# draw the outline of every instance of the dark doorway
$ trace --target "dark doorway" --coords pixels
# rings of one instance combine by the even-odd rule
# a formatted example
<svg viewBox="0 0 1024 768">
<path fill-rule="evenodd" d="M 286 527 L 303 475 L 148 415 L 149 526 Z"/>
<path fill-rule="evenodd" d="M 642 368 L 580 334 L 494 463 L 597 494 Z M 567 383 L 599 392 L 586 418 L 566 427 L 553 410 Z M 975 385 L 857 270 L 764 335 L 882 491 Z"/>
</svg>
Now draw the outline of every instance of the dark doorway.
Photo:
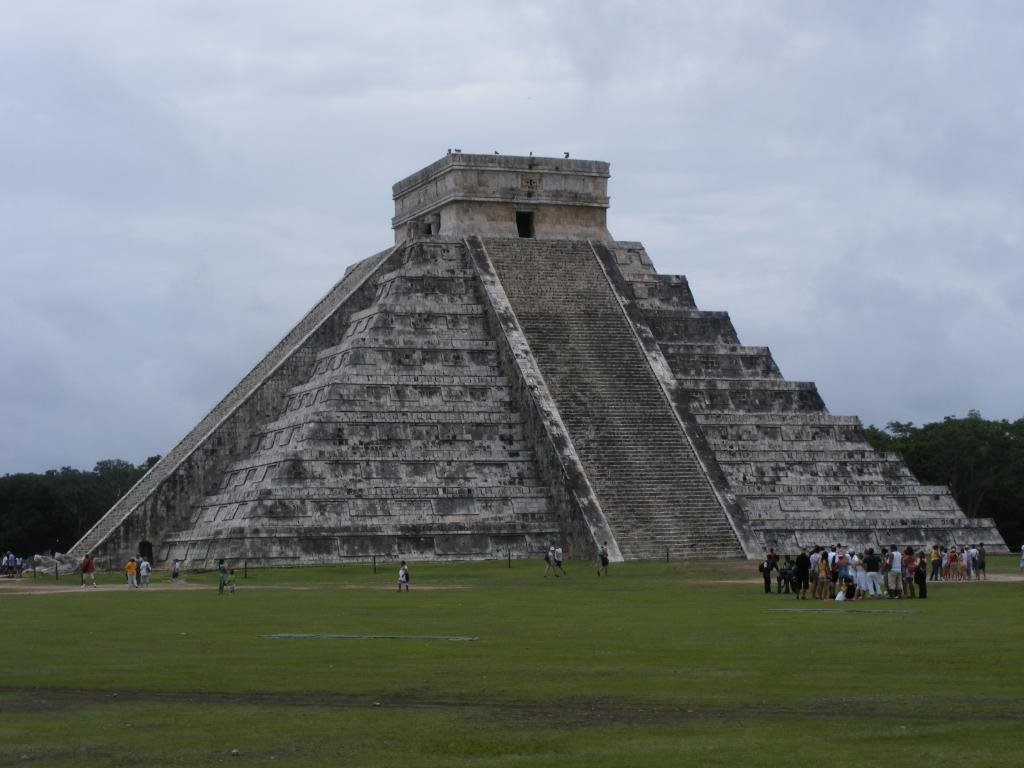
<svg viewBox="0 0 1024 768">
<path fill-rule="evenodd" d="M 534 216 L 533 212 L 516 211 L 516 223 L 519 237 L 524 238 L 530 238 L 534 237 Z"/>
<path fill-rule="evenodd" d="M 151 542 L 147 541 L 143 541 L 138 544 L 138 554 L 153 563 L 153 546 Z"/>
</svg>

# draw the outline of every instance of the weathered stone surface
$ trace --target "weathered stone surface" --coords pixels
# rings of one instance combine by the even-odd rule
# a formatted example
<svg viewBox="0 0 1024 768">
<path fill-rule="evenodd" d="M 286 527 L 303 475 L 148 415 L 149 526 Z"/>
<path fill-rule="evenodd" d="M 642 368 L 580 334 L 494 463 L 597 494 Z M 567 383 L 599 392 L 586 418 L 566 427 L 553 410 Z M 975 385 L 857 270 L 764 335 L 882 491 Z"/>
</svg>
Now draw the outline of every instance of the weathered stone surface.
<svg viewBox="0 0 1024 768">
<path fill-rule="evenodd" d="M 782 551 L 794 551 L 798 546 L 842 542 L 860 547 L 898 544 L 929 545 L 934 542 L 962 544 L 981 541 L 1001 547 L 1004 543 L 992 521 L 965 518 L 946 488 L 921 486 L 898 457 L 874 452 L 868 444 L 858 418 L 829 415 L 813 383 L 785 381 L 767 348 L 743 347 L 726 313 L 698 310 L 685 278 L 656 275 L 640 243 L 615 244 L 612 269 L 619 271 L 624 303 L 636 305 L 640 311 L 633 323 L 649 329 L 676 379 L 675 403 L 699 427 L 702 441 L 713 455 L 707 463 L 721 469 L 721 473 L 708 472 L 724 496 L 737 502 L 756 539 L 747 549 L 773 546 Z"/>
<path fill-rule="evenodd" d="M 531 229 L 530 236 L 540 238 L 585 239 L 589 237 L 610 238 L 606 226 L 608 163 L 582 160 L 466 154 L 455 152 L 393 185 L 396 214 L 392 221 L 396 243 L 410 237 L 435 235 L 462 237 L 470 234 L 509 237 L 518 237 L 517 215 L 525 215 Z"/>
<path fill-rule="evenodd" d="M 251 452 L 225 469 L 219 487 L 195 507 L 188 524 L 164 537 L 159 560 L 177 558 L 194 565 L 207 565 L 224 556 L 271 564 L 401 555 L 420 560 L 438 557 L 497 557 L 510 549 L 518 556 L 531 555 L 559 537 L 558 525 L 518 412 L 511 405 L 510 387 L 500 368 L 492 334 L 486 324 L 477 279 L 461 242 L 412 241 L 401 246 L 374 279 L 376 294 L 370 306 L 353 314 L 339 341 L 318 351 L 308 378 L 285 392 L 280 413 L 253 433 Z"/>
<path fill-rule="evenodd" d="M 613 558 L 756 555 L 769 545 L 785 551 L 812 544 L 1004 543 L 990 520 L 967 520 L 946 489 L 919 485 L 898 457 L 872 452 L 857 418 L 829 415 L 813 383 L 785 380 L 767 348 L 743 346 L 727 313 L 699 310 L 685 277 L 658 274 L 641 243 L 612 240 L 606 228 L 608 163 L 453 153 L 394 186 L 396 247 L 358 263 L 249 374 L 75 545 L 72 556 L 91 551 L 111 565 L 143 550 L 159 563 L 175 558 L 201 568 L 223 558 L 268 564 L 324 563 L 375 557 L 442 558 L 534 557 L 554 542 L 578 556 L 593 556 L 605 541 Z"/>
</svg>

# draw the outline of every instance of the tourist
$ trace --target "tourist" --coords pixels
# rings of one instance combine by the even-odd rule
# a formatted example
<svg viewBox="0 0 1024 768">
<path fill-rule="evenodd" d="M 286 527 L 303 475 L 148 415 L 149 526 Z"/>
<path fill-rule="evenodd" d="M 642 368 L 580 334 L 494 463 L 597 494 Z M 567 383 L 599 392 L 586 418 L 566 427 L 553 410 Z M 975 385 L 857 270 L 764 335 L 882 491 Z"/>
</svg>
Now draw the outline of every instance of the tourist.
<svg viewBox="0 0 1024 768">
<path fill-rule="evenodd" d="M 829 597 L 831 598 L 835 596 L 837 586 L 839 565 L 838 558 L 837 546 L 833 545 L 828 552 L 829 576 Z"/>
<path fill-rule="evenodd" d="M 174 559 L 172 563 L 171 572 L 171 582 L 174 583 L 178 581 L 180 574 L 180 562 L 178 559 Z"/>
<path fill-rule="evenodd" d="M 764 594 L 772 594 L 771 584 L 772 564 L 768 557 L 768 553 L 766 553 L 765 557 L 759 565 L 758 570 L 762 576 L 764 584 Z M 1022 563 L 1024 563 L 1024 552 L 1022 552 Z"/>
<path fill-rule="evenodd" d="M 556 578 L 560 575 L 555 570 L 556 567 L 555 562 L 555 547 L 552 543 L 545 554 L 545 558 L 546 565 L 544 573 L 544 577 L 546 578 L 550 571 Z"/>
<path fill-rule="evenodd" d="M 1019 567 L 1021 575 L 1024 575 L 1024 544 L 1022 544 L 1021 549 L 1021 555 L 1019 563 Z"/>
<path fill-rule="evenodd" d="M 137 576 L 137 563 L 135 558 L 130 558 L 125 567 L 125 571 L 127 582 L 129 588 L 134 588 L 138 587 Z"/>
<path fill-rule="evenodd" d="M 970 559 L 969 548 L 965 546 L 960 553 L 960 574 L 959 581 L 968 581 L 970 577 Z"/>
<path fill-rule="evenodd" d="M 976 571 L 980 580 L 987 580 L 986 571 L 986 551 L 983 542 L 979 542 L 977 546 L 977 550 Z"/>
<path fill-rule="evenodd" d="M 866 570 L 862 558 L 855 552 L 851 552 L 850 557 L 851 566 L 853 573 L 853 580 L 856 588 L 855 595 L 855 599 L 865 599 L 870 591 Z"/>
<path fill-rule="evenodd" d="M 900 599 L 902 596 L 903 588 L 902 559 L 897 546 L 894 545 L 889 548 L 889 553 L 887 557 L 887 564 L 889 567 L 889 597 L 893 599 Z"/>
<path fill-rule="evenodd" d="M 81 588 L 84 589 L 88 581 L 94 589 L 96 587 L 95 572 L 95 564 L 92 558 L 91 553 L 87 553 L 83 559 L 81 566 L 82 581 L 81 582 Z"/>
<path fill-rule="evenodd" d="M 401 593 L 403 585 L 407 593 L 409 590 L 409 569 L 405 560 L 401 561 L 398 573 L 398 592 Z"/>
<path fill-rule="evenodd" d="M 790 556 L 786 555 L 783 562 L 777 572 L 776 578 L 777 584 L 777 594 L 782 594 L 785 586 L 785 593 L 789 595 L 794 568 L 794 564 Z"/>
<path fill-rule="evenodd" d="M 813 597 L 817 597 L 818 587 L 818 567 L 821 557 L 821 548 L 815 545 L 809 557 L 809 574 L 810 590 Z"/>
<path fill-rule="evenodd" d="M 930 580 L 935 581 L 939 580 L 942 561 L 942 554 L 940 553 L 939 544 L 934 544 L 931 550 L 930 557 L 930 563 L 931 569 Z"/>
<path fill-rule="evenodd" d="M 234 569 L 229 570 L 227 585 L 229 595 L 230 594 L 234 594 L 236 590 L 236 586 L 235 573 Z"/>
<path fill-rule="evenodd" d="M 915 573 L 918 563 L 917 558 L 912 547 L 908 546 L 905 551 L 901 561 L 903 576 L 904 595 L 910 598 L 916 597 L 915 580 Z"/>
<path fill-rule="evenodd" d="M 801 550 L 794 563 L 793 574 L 793 591 L 797 599 L 802 599 L 806 600 L 810 579 L 810 558 L 805 547 L 801 547 Z"/>
<path fill-rule="evenodd" d="M 554 552 L 554 564 L 557 569 L 561 571 L 562 575 L 567 575 L 563 567 L 563 552 L 561 546 L 556 546 Z"/>
<path fill-rule="evenodd" d="M 220 595 L 224 594 L 225 588 L 227 586 L 228 578 L 228 571 L 224 559 L 219 559 L 217 569 L 218 577 L 218 594 Z"/>
<path fill-rule="evenodd" d="M 607 541 L 605 541 L 602 546 L 599 552 L 600 567 L 599 567 L 597 572 L 599 576 L 603 575 L 608 576 L 609 554 Z"/>
<path fill-rule="evenodd" d="M 827 552 L 822 552 L 819 558 L 818 567 L 818 593 L 814 596 L 823 601 L 829 599 L 830 595 L 832 575 Z"/>
<path fill-rule="evenodd" d="M 922 550 L 917 554 L 918 564 L 914 572 L 914 578 L 917 588 L 917 595 L 919 599 L 927 599 L 927 574 L 925 566 L 925 552 Z"/>
<path fill-rule="evenodd" d="M 868 595 L 872 598 L 878 598 L 882 595 L 883 579 L 880 571 L 882 563 L 882 559 L 879 555 L 875 553 L 874 549 L 869 547 L 863 561 L 868 587 Z"/>
<path fill-rule="evenodd" d="M 152 567 L 147 558 L 143 556 L 139 565 L 139 578 L 141 587 L 148 587 L 150 580 L 150 576 Z"/>
</svg>

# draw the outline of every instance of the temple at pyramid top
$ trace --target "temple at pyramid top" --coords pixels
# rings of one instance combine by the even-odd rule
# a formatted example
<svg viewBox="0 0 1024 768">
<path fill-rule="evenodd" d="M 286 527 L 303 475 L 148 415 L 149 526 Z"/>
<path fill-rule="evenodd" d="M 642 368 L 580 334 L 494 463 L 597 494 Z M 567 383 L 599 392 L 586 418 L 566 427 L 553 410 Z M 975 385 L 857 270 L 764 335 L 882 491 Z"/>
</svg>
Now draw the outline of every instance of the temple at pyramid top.
<svg viewBox="0 0 1024 768">
<path fill-rule="evenodd" d="M 544 157 L 466 154 L 454 152 L 393 185 L 395 215 L 392 221 L 396 243 L 419 236 L 464 236 L 470 234 L 501 237 L 533 237 L 541 239 L 610 239 L 606 223 L 609 166 L 607 162 Z"/>
</svg>

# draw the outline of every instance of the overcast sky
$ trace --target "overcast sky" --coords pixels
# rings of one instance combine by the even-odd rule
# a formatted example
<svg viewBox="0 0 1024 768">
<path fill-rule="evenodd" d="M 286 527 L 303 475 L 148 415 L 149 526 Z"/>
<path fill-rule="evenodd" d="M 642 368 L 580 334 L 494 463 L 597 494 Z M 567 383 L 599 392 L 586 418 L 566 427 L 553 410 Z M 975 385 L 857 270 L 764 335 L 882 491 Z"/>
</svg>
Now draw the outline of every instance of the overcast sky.
<svg viewBox="0 0 1024 768">
<path fill-rule="evenodd" d="M 336 2 L 59 2 L 0 0 L 0 474 L 163 454 L 339 279 L 347 265 L 392 243 L 390 184 L 458 147 L 467 152 L 574 156 L 611 162 L 609 227 L 617 239 L 642 241 L 661 273 L 686 273 L 701 308 L 729 310 L 743 343 L 770 346 L 785 376 L 816 381 L 830 411 L 880 425 L 892 420 L 925 422 L 977 408 L 988 418 L 1021 418 L 1024 387 L 1024 4 L 1013 2 L 540 2 L 349 3 Z"/>
</svg>

